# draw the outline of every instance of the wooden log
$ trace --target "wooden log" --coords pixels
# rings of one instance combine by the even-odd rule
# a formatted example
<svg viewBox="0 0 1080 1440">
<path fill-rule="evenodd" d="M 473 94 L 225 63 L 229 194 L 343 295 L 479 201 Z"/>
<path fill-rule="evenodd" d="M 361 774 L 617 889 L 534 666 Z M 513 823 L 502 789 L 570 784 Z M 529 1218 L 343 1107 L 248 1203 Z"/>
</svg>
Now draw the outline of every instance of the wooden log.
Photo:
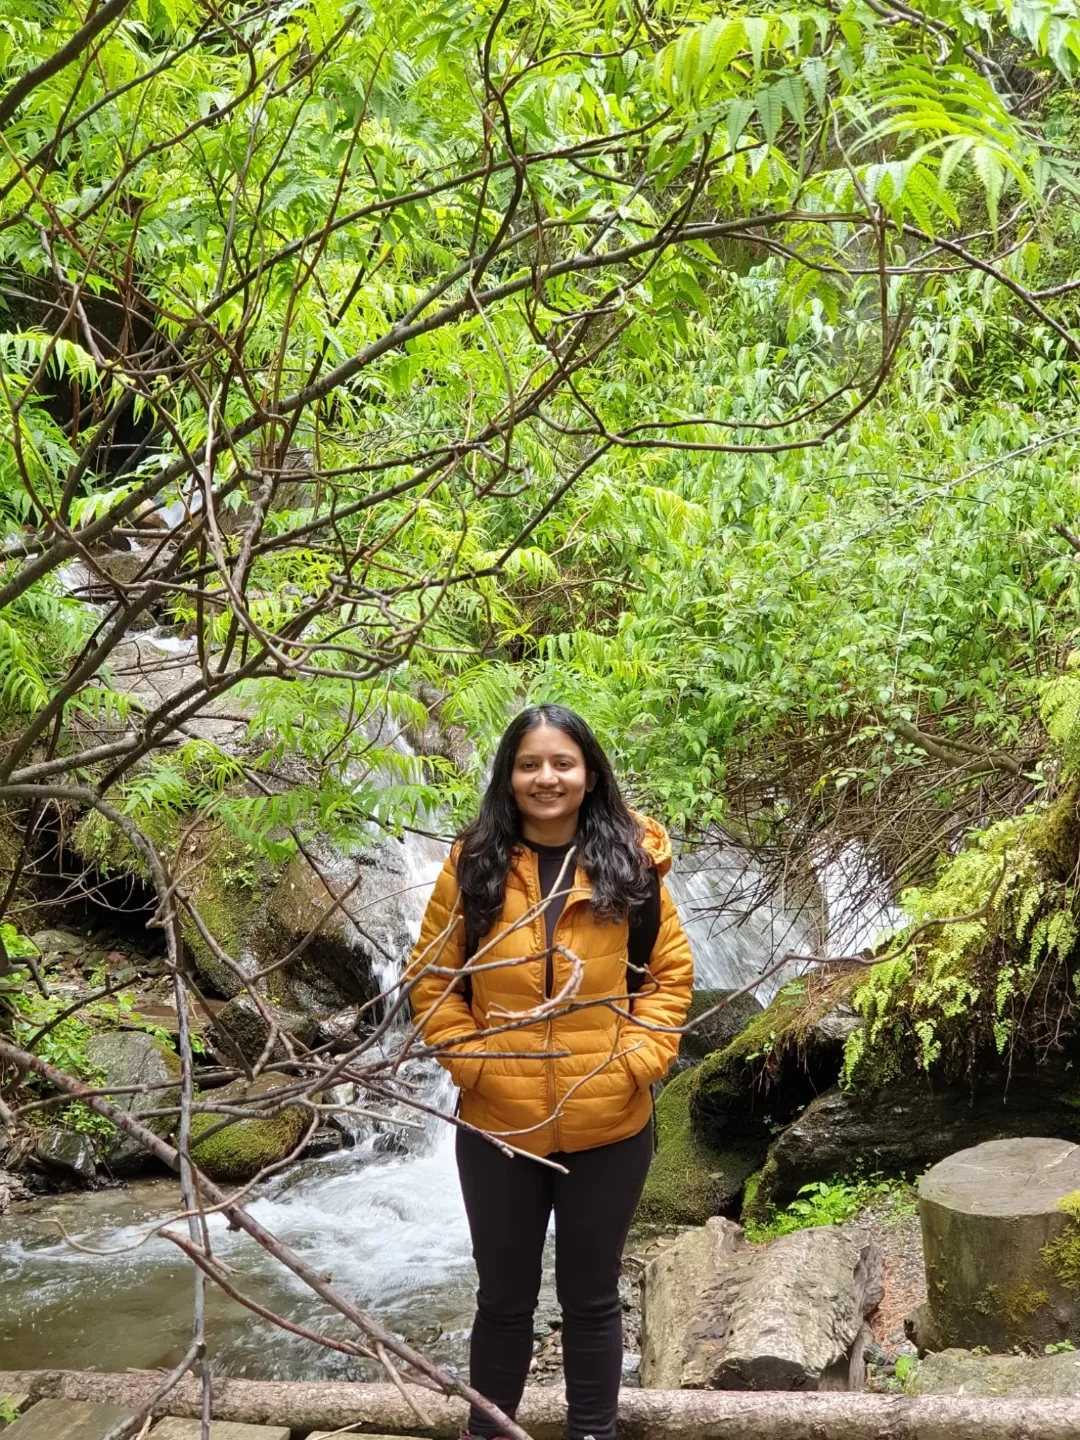
<svg viewBox="0 0 1080 1440">
<path fill-rule="evenodd" d="M 289 1427 L 280 1425 L 266 1426 L 216 1420 L 211 1423 L 209 1440 L 292 1440 Z M 201 1419 L 170 1416 L 156 1424 L 150 1434 L 150 1440 L 201 1440 L 202 1432 Z"/>
<path fill-rule="evenodd" d="M 838 1393 L 625 1390 L 620 1395 L 620 1440 L 1075 1440 L 1080 1431 L 1080 1401 L 927 1396 L 919 1397 Z M 213 1384 L 214 1417 L 256 1424 L 279 1423 L 300 1434 L 360 1424 L 364 1431 L 414 1436 L 423 1432 L 437 1440 L 456 1440 L 464 1428 L 465 1404 L 421 1391 L 434 1426 L 426 1432 L 392 1385 L 337 1382 L 268 1382 L 222 1379 Z M 22 1391 L 137 1407 L 162 1381 L 160 1372 L 104 1373 L 44 1371 L 0 1373 L 0 1391 Z M 565 1432 L 565 1402 L 560 1388 L 528 1386 L 518 1419 L 536 1440 L 560 1440 Z M 175 1415 L 198 1415 L 202 1387 L 189 1376 L 168 1397 L 163 1406 Z"/>
<path fill-rule="evenodd" d="M 1080 1146 L 1064 1140 L 1026 1138 L 991 1141 L 953 1154 L 929 1170 L 919 1182 L 919 1206 L 927 1280 L 927 1306 L 930 1322 L 923 1340 L 931 1348 L 984 1346 L 1001 1354 L 1018 1345 L 1041 1351 L 1045 1345 L 1074 1337 L 1080 1329 L 1080 1298 L 1074 1284 L 1080 1264 Z"/>
</svg>

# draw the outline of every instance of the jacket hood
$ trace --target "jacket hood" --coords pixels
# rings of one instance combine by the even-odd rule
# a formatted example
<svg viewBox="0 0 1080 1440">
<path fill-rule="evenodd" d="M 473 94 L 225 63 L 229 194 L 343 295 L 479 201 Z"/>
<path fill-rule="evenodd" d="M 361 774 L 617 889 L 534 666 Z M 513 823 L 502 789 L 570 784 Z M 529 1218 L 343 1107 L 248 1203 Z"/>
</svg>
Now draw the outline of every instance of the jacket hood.
<svg viewBox="0 0 1080 1440">
<path fill-rule="evenodd" d="M 634 812 L 636 819 L 644 826 L 644 833 L 641 844 L 655 864 L 658 874 L 662 878 L 669 872 L 672 862 L 672 848 L 669 835 L 665 827 L 656 820 Z"/>
</svg>

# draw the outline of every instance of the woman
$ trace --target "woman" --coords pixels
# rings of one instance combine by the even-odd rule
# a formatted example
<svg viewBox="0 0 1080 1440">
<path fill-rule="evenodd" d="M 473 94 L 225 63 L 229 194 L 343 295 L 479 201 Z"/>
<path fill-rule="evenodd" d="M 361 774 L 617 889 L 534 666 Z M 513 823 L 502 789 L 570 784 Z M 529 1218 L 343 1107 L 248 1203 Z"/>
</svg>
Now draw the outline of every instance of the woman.
<svg viewBox="0 0 1080 1440">
<path fill-rule="evenodd" d="M 479 1279 L 470 1358 L 472 1386 L 512 1418 L 528 1375 L 545 1233 L 555 1210 L 557 1294 L 563 1313 L 562 1343 L 568 1407 L 567 1440 L 613 1440 L 623 1356 L 618 1282 L 622 1250 L 652 1156 L 651 1083 L 665 1074 L 676 1053 L 692 990 L 693 964 L 687 939 L 662 881 L 672 858 L 666 831 L 628 810 L 604 752 L 584 720 L 561 705 L 527 709 L 513 721 L 501 741 L 478 817 L 466 828 L 435 885 L 410 969 L 414 1015 L 462 1092 L 460 1119 L 516 1148 L 516 1156 L 469 1129 L 456 1132 L 457 1162 Z M 469 1433 L 492 1438 L 498 1427 L 474 1410 Z M 629 963 L 628 951 L 648 962 L 646 973 Z M 475 956 L 470 975 L 463 980 L 453 975 Z"/>
</svg>

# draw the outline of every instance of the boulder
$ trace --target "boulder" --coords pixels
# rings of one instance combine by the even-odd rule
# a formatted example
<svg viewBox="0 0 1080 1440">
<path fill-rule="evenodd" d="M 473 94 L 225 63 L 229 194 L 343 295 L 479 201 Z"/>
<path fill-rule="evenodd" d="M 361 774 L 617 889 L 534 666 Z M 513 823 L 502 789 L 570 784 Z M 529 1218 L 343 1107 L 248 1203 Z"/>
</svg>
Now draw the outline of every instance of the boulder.
<svg viewBox="0 0 1080 1440">
<path fill-rule="evenodd" d="M 1027 1138 L 992 1141 L 952 1155 L 932 1168 L 919 1180 L 919 1207 L 927 1281 L 927 1308 L 933 1332 L 947 1346 L 985 1346 L 998 1353 L 1017 1347 L 1041 1349 L 1080 1334 L 1080 1145 L 1061 1140 Z"/>
<path fill-rule="evenodd" d="M 117 1095 L 114 1102 L 139 1118 L 142 1123 L 162 1140 L 171 1137 L 177 1123 L 177 1115 L 155 1115 L 156 1111 L 179 1105 L 181 1063 L 178 1056 L 157 1038 L 140 1031 L 101 1032 L 92 1037 L 87 1046 L 88 1062 L 103 1076 L 103 1084 L 110 1086 L 166 1085 L 170 1088 L 152 1090 L 145 1094 Z M 143 1146 L 124 1131 L 116 1130 L 111 1136 L 99 1137 L 96 1142 L 101 1161 L 113 1174 L 124 1175 L 137 1171 L 150 1158 Z"/>
<path fill-rule="evenodd" d="M 1080 1141 L 1080 1115 L 1063 1067 L 1049 1063 L 1034 1069 L 1017 1064 L 1010 1078 L 998 1068 L 988 1069 L 965 1085 L 932 1085 L 924 1076 L 866 1093 L 851 1093 L 834 1088 L 811 1100 L 772 1144 L 758 1191 L 758 1204 L 782 1206 L 794 1199 L 804 1184 L 851 1172 L 857 1165 L 892 1175 L 914 1175 L 956 1151 L 993 1139 L 1020 1136 L 1062 1136 Z"/>
<path fill-rule="evenodd" d="M 205 1113 L 192 1116 L 192 1158 L 210 1179 L 217 1181 L 241 1181 L 249 1179 L 266 1166 L 284 1159 L 295 1149 L 310 1120 L 310 1112 L 302 1106 L 291 1105 L 276 1114 L 243 1119 Z M 245 1078 L 205 1094 L 205 1100 L 227 1104 L 264 1096 L 293 1082 L 288 1076 L 272 1072 L 260 1076 L 250 1083 Z"/>
<path fill-rule="evenodd" d="M 50 1127 L 43 1131 L 37 1142 L 35 1157 L 50 1168 L 72 1172 L 83 1181 L 92 1181 L 96 1174 L 96 1158 L 93 1145 L 88 1137 L 76 1131 L 63 1129 L 59 1127 Z"/>
<path fill-rule="evenodd" d="M 685 1070 L 669 1082 L 655 1102 L 657 1147 L 636 1216 L 639 1222 L 668 1226 L 680 1224 L 701 1225 L 711 1216 L 737 1212 L 744 1184 L 763 1159 L 763 1149 L 714 1151 L 695 1135 L 688 1113 L 693 1072 Z"/>
<path fill-rule="evenodd" d="M 8 1211 L 12 1203 L 29 1198 L 29 1192 L 22 1178 L 17 1174 L 8 1170 L 0 1169 L 0 1217 Z"/>
<path fill-rule="evenodd" d="M 723 1008 L 686 1032 L 681 1038 L 679 1054 L 680 1060 L 696 1063 L 712 1052 L 725 1048 L 764 1008 L 755 996 L 726 990 L 711 989 L 694 991 L 686 1023 L 692 1023 L 725 1000 Z"/>
<path fill-rule="evenodd" d="M 84 938 L 65 930 L 57 928 L 50 928 L 35 932 L 30 938 L 42 956 L 47 959 L 54 959 L 61 956 L 68 955 L 77 957 L 82 956 L 89 946 L 89 942 Z"/>
<path fill-rule="evenodd" d="M 949 1349 L 928 1356 L 905 1377 L 903 1388 L 908 1395 L 963 1395 L 977 1397 L 1058 1398 L 1080 1398 L 1080 1352 L 1073 1350 L 1038 1357 L 973 1353 L 963 1349 Z"/>
<path fill-rule="evenodd" d="M 710 1053 L 695 1071 L 691 1096 L 691 1117 L 699 1137 L 717 1151 L 747 1143 L 757 1145 L 772 1138 L 778 1125 L 787 1125 L 811 1100 L 838 1082 L 849 1017 L 842 985 L 851 984 L 849 976 L 836 981 L 815 974 L 784 987 L 765 1010 L 754 1016 L 724 1048 Z M 845 1022 L 835 1027 L 823 1022 L 839 1013 Z"/>
<path fill-rule="evenodd" d="M 883 1296 L 881 1257 L 869 1233 L 856 1227 L 824 1227 L 794 1232 L 762 1247 L 748 1246 L 739 1225 L 714 1217 L 703 1228 L 687 1231 L 646 1265 L 643 1284 L 641 1384 L 647 1388 L 778 1389 L 861 1389 L 865 1374 L 863 1350 L 870 1336 L 865 1320 Z"/>
<path fill-rule="evenodd" d="M 278 954 L 283 956 L 315 931 L 303 951 L 280 974 L 281 1002 L 299 1009 L 325 1015 L 374 998 L 383 989 L 378 977 L 411 949 L 407 925 L 394 923 L 398 914 L 392 903 L 379 900 L 392 888 L 385 863 L 395 858 L 380 848 L 378 864 L 371 855 L 349 859 L 324 849 L 317 857 L 318 874 L 301 854 L 292 858 L 269 898 L 267 916 Z M 343 905 L 328 915 L 330 896 L 322 875 L 337 894 L 349 893 Z"/>
<path fill-rule="evenodd" d="M 254 1063 L 261 1057 L 270 1034 L 270 1026 L 249 994 L 245 992 L 230 1000 L 217 1015 L 215 1025 L 226 1031 L 249 1062 Z M 286 1057 L 286 1049 L 280 1037 L 284 1034 L 299 1042 L 302 1047 L 310 1046 L 317 1025 L 311 1017 L 284 1010 L 267 999 L 264 1003 L 279 1029 L 272 1058 L 280 1060 Z"/>
</svg>

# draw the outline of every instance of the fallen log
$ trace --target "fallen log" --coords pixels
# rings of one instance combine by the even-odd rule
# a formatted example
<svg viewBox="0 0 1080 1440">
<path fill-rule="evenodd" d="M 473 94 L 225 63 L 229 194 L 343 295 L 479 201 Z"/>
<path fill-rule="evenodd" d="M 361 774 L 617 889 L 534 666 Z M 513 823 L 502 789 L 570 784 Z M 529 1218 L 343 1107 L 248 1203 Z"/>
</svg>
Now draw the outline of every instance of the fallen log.
<svg viewBox="0 0 1080 1440">
<path fill-rule="evenodd" d="M 827 1392 L 806 1393 L 623 1389 L 620 1398 L 620 1440 L 840 1440 L 1075 1440 L 1080 1431 L 1080 1401 L 929 1396 L 915 1397 Z M 454 1440 L 464 1431 L 465 1402 L 420 1392 L 433 1424 L 429 1431 L 418 1425 L 416 1416 L 392 1385 L 337 1382 L 272 1382 L 216 1378 L 213 1388 L 213 1418 L 242 1423 L 287 1425 L 295 1432 L 333 1430 L 352 1424 L 380 1434 L 427 1435 L 437 1440 Z M 135 1410 L 161 1382 L 161 1373 L 140 1371 L 118 1374 L 54 1371 L 0 1372 L 0 1394 L 29 1393 L 34 1399 L 60 1397 L 76 1400 L 120 1403 Z M 565 1407 L 560 1388 L 529 1386 L 517 1419 L 538 1440 L 559 1440 L 564 1433 Z M 202 1388 L 195 1378 L 186 1378 L 156 1411 L 191 1418 L 199 1414 Z"/>
</svg>

